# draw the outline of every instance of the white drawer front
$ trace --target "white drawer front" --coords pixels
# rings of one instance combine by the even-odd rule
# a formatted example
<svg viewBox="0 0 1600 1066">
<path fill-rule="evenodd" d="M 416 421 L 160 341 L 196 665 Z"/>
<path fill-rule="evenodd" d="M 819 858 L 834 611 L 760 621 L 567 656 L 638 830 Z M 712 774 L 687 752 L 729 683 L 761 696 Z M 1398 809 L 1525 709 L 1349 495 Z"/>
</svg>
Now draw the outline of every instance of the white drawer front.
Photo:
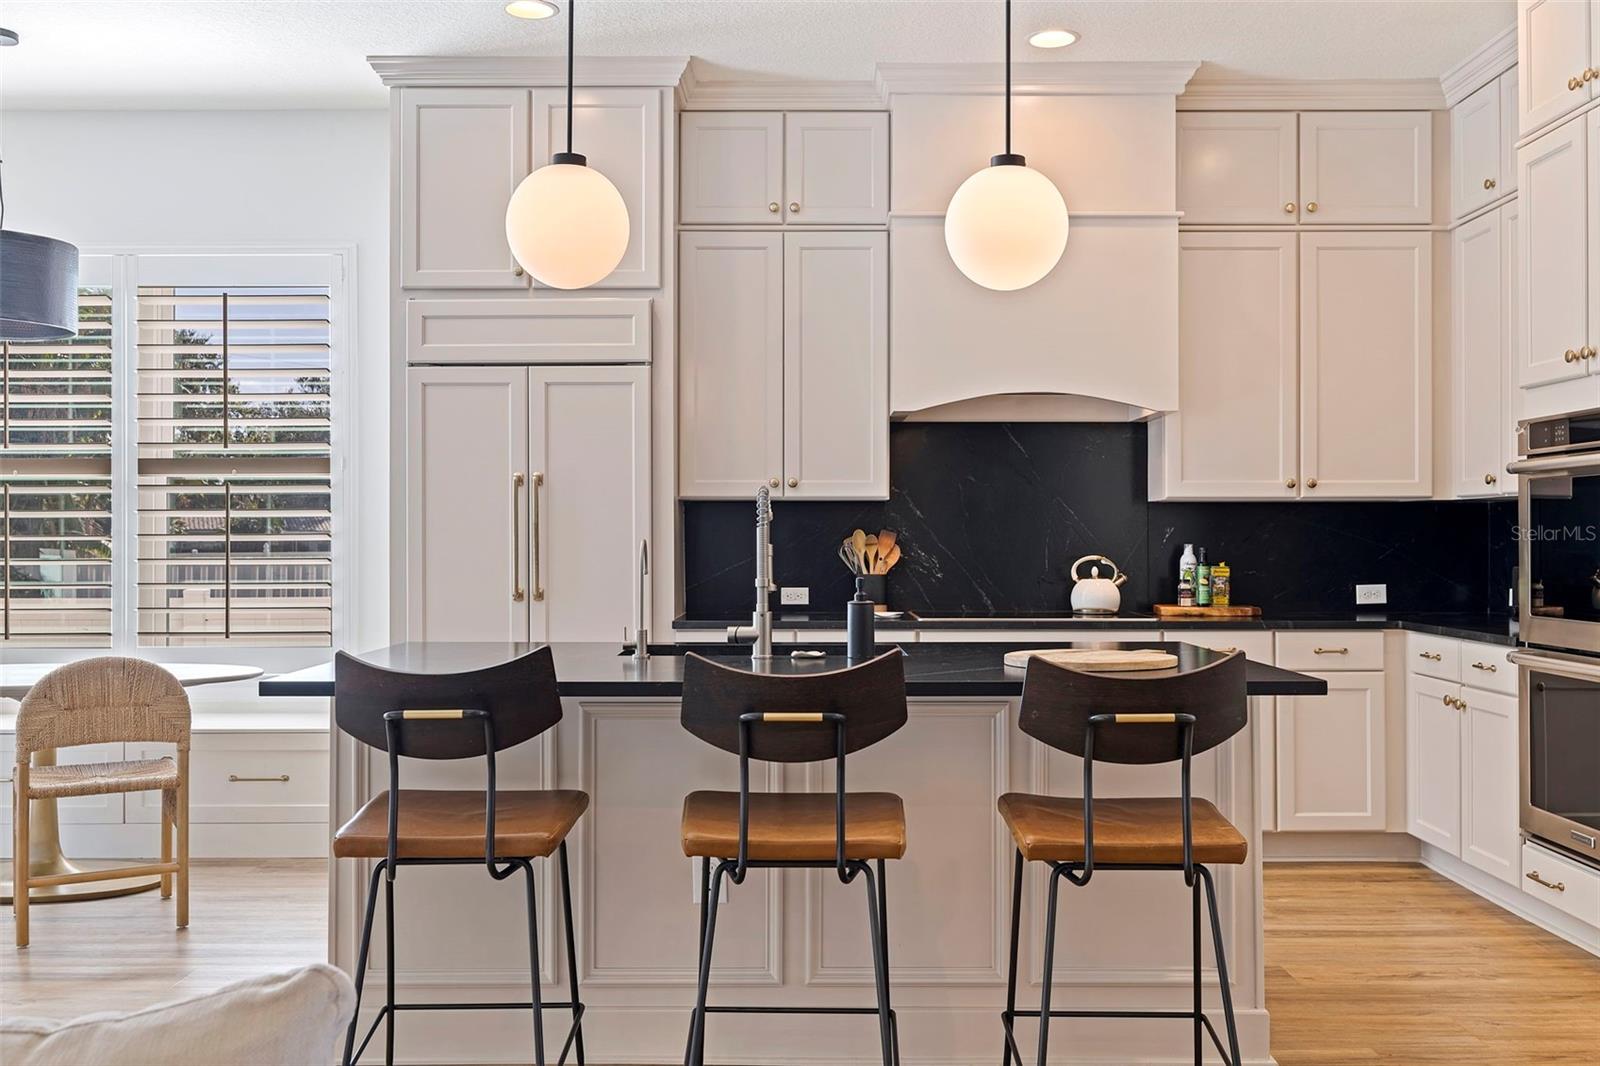
<svg viewBox="0 0 1600 1066">
<path fill-rule="evenodd" d="M 1249 660 L 1268 665 L 1274 664 L 1274 648 L 1273 633 L 1265 631 L 1226 631 L 1192 628 L 1179 628 L 1164 631 L 1161 639 L 1171 642 L 1178 642 L 1225 652 L 1235 650 L 1243 651 Z"/>
<path fill-rule="evenodd" d="M 1384 633 L 1377 630 L 1339 630 L 1335 631 L 1295 631 L 1279 632 L 1276 636 L 1276 665 L 1285 669 L 1301 671 L 1380 671 L 1384 669 Z"/>
<path fill-rule="evenodd" d="M 1458 646 L 1460 654 L 1460 679 L 1464 685 L 1509 695 L 1516 695 L 1518 691 L 1518 672 L 1516 666 L 1508 660 L 1507 655 L 1512 649 L 1501 646 L 1461 642 Z"/>
<path fill-rule="evenodd" d="M 1442 680 L 1456 682 L 1461 680 L 1461 643 L 1454 639 L 1431 635 L 1411 633 L 1407 637 L 1407 661 L 1410 672 Z"/>
<path fill-rule="evenodd" d="M 1560 856 L 1531 842 L 1522 845 L 1522 886 L 1525 892 L 1592 926 L 1600 926 L 1600 872 Z"/>
<path fill-rule="evenodd" d="M 499 299 L 411 299 L 406 302 L 406 357 L 409 364 L 514 364 L 645 363 L 651 360 L 650 298 L 557 298 L 541 299 L 503 298 Z"/>
<path fill-rule="evenodd" d="M 231 733 L 194 735 L 190 758 L 190 811 L 192 823 L 286 823 L 326 821 L 329 771 L 328 736 L 314 733 Z M 158 793 L 138 793 L 129 796 L 127 815 L 128 822 L 158 822 L 161 814 Z M 169 744 L 129 744 L 129 758 L 149 758 L 172 752 Z"/>
</svg>

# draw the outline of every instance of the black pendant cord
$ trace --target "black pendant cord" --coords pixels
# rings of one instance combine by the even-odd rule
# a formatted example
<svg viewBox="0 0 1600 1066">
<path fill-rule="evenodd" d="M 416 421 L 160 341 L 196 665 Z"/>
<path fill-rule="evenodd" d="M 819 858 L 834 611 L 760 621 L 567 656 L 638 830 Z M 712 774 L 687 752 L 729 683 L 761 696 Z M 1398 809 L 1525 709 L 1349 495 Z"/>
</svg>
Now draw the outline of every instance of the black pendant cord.
<svg viewBox="0 0 1600 1066">
<path fill-rule="evenodd" d="M 1011 67 L 1012 5 L 1011 0 L 1005 0 L 1005 154 L 1009 156 L 1012 152 L 1012 74 Z"/>
<path fill-rule="evenodd" d="M 575 10 L 575 0 L 568 0 L 567 82 L 567 114 L 566 118 L 567 154 L 573 154 L 573 120 L 574 68 Z"/>
</svg>

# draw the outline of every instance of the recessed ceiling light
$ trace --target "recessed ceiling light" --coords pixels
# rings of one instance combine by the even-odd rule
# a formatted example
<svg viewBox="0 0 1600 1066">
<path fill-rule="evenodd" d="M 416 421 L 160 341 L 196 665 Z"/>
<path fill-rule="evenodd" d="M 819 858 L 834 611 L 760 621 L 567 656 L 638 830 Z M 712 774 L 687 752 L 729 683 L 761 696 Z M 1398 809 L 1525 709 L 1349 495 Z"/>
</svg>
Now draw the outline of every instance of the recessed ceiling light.
<svg viewBox="0 0 1600 1066">
<path fill-rule="evenodd" d="M 555 3 L 544 0 L 513 0 L 505 6 L 506 12 L 515 17 L 530 20 L 540 20 L 549 18 L 557 15 L 559 10 Z"/>
<path fill-rule="evenodd" d="M 1029 37 L 1029 43 L 1035 47 L 1046 49 L 1053 49 L 1068 46 L 1076 42 L 1080 38 L 1076 32 L 1064 29 L 1047 29 L 1036 32 Z"/>
</svg>

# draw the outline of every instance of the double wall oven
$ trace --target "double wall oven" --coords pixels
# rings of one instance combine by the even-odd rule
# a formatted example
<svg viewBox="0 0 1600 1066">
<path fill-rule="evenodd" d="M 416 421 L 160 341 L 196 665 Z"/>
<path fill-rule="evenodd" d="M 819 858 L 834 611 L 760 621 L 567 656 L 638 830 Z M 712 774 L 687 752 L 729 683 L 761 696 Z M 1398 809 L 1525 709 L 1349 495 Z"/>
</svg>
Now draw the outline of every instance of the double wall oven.
<svg viewBox="0 0 1600 1066">
<path fill-rule="evenodd" d="M 1520 635 L 1525 646 L 1511 655 L 1518 665 L 1521 712 L 1521 826 L 1528 834 L 1600 865 L 1600 413 L 1600 409 L 1565 416 L 1521 422 L 1517 433 L 1522 458 L 1508 469 L 1520 477 L 1518 519 Z"/>
</svg>

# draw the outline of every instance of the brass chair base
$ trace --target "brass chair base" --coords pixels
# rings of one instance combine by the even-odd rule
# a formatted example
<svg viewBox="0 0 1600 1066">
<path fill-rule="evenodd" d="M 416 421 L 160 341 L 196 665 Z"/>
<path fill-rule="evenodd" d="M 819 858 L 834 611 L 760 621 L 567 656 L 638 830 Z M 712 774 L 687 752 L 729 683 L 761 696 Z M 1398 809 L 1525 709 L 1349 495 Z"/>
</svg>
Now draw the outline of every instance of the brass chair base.
<svg viewBox="0 0 1600 1066">
<path fill-rule="evenodd" d="M 138 894 L 160 888 L 160 876 L 136 876 L 99 881 L 33 887 L 28 896 L 30 904 L 41 904 L 95 900 Z M 59 853 L 47 862 L 36 861 L 30 865 L 30 877 L 56 876 L 85 872 L 82 867 L 76 866 Z M 0 905 L 12 905 L 14 892 L 10 879 L 0 882 Z"/>
</svg>

